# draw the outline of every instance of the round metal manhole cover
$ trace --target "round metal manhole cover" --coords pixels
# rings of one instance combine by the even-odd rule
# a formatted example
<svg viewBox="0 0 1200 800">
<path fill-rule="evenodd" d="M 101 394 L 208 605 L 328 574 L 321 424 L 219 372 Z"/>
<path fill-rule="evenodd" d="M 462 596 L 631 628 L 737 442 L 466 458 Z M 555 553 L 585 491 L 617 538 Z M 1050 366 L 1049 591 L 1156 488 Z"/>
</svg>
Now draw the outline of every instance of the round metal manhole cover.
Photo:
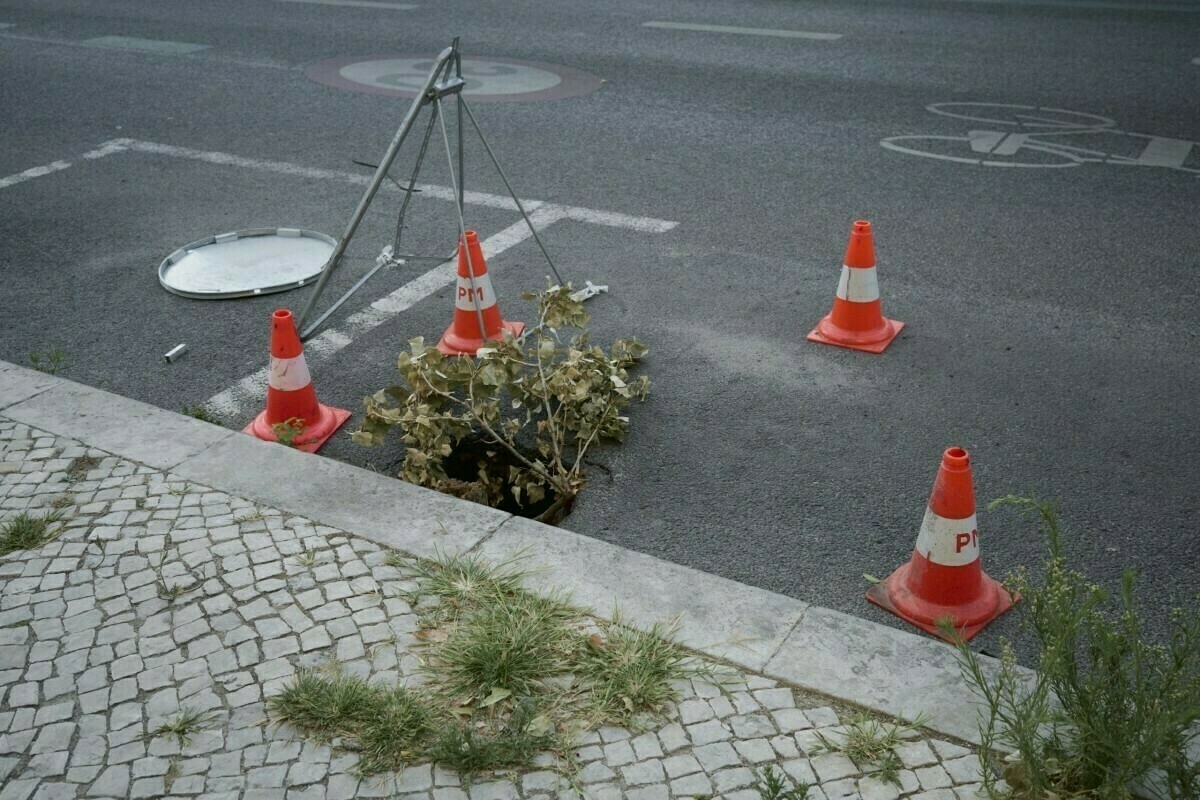
<svg viewBox="0 0 1200 800">
<path fill-rule="evenodd" d="M 490 58 L 463 58 L 464 95 L 469 99 L 482 102 L 525 101 L 557 99 L 591 93 L 600 87 L 602 80 L 592 75 L 572 68 L 535 62 Z M 398 56 L 362 56 L 328 60 L 311 65 L 305 72 L 309 78 L 322 84 L 358 92 L 413 98 L 424 84 L 433 65 L 433 59 Z"/>
</svg>

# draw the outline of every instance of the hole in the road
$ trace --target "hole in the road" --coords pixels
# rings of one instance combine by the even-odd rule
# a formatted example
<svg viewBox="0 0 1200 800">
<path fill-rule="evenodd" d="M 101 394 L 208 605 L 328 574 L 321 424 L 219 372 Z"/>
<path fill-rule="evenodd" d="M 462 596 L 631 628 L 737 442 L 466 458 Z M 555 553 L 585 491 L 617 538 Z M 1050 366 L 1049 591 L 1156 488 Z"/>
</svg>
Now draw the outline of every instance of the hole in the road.
<svg viewBox="0 0 1200 800">
<path fill-rule="evenodd" d="M 519 504 L 513 495 L 511 483 L 508 478 L 510 467 L 521 467 L 520 462 L 508 451 L 493 443 L 472 436 L 461 441 L 444 461 L 444 467 L 451 480 L 438 488 L 443 492 L 482 504 L 491 505 L 505 512 L 555 525 L 559 524 L 572 512 L 573 500 L 561 502 L 557 494 L 548 488 L 544 498 L 536 503 Z M 494 476 L 502 487 L 498 502 L 489 504 L 487 491 L 479 480 L 480 467 L 486 468 L 487 475 Z M 532 459 L 538 457 L 534 452 L 522 453 Z"/>
</svg>

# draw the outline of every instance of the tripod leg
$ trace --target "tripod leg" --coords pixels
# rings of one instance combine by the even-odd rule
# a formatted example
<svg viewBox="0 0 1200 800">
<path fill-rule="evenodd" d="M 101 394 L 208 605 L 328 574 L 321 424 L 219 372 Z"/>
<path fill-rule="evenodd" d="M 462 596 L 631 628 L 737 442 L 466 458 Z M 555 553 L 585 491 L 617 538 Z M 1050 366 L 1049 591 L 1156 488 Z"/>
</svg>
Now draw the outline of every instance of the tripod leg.
<svg viewBox="0 0 1200 800">
<path fill-rule="evenodd" d="M 459 168 L 458 201 L 460 207 L 464 205 L 465 185 L 465 173 L 463 123 L 463 100 L 461 90 L 457 95 L 457 113 L 456 117 L 457 133 L 458 164 Z M 456 75 L 461 79 L 461 56 L 457 56 L 456 61 Z"/>
<path fill-rule="evenodd" d="M 393 247 L 393 257 L 397 256 L 400 252 L 403 225 L 407 209 L 410 202 L 429 142 L 434 129 L 435 119 L 437 113 L 436 108 L 431 111 L 431 116 L 414 167 L 407 190 L 405 194 L 398 216 L 396 232 Z"/>
<path fill-rule="evenodd" d="M 347 228 L 324 267 L 314 290 L 296 322 L 301 338 L 307 338 L 316 326 L 303 326 L 312 311 L 366 213 L 367 209 L 388 173 L 402 145 L 410 131 L 422 107 L 428 100 L 428 96 L 437 79 L 438 74 L 444 70 L 453 52 L 452 48 L 446 48 L 437 57 L 421 92 L 413 102 L 395 135 L 351 218 Z"/>
<path fill-rule="evenodd" d="M 460 111 L 465 111 L 494 166 L 521 213 L 556 279 L 561 286 L 566 284 L 561 276 L 536 231 L 521 201 L 512 187 L 464 98 L 459 94 Z"/>
<path fill-rule="evenodd" d="M 467 263 L 469 281 L 481 339 L 487 339 L 487 333 L 482 314 L 479 292 L 476 283 L 476 275 L 470 253 L 470 248 L 466 246 L 466 233 L 464 211 L 462 201 L 461 186 L 455 174 L 451 146 L 445 123 L 441 99 L 435 101 L 438 112 L 437 116 L 442 132 L 453 189 L 459 190 L 458 199 L 456 206 L 462 244 L 461 248 Z"/>
</svg>

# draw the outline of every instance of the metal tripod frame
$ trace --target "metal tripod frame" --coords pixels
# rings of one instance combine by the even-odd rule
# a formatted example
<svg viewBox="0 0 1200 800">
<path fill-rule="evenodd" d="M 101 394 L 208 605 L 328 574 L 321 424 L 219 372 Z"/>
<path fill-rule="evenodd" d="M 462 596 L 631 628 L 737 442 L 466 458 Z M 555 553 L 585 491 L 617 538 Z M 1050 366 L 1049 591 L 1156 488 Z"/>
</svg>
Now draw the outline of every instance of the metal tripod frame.
<svg viewBox="0 0 1200 800">
<path fill-rule="evenodd" d="M 469 119 L 478 137 L 559 284 L 564 282 L 523 205 L 500 165 L 462 93 L 464 86 L 459 39 L 455 37 L 451 46 L 439 53 L 423 86 L 389 145 L 347 227 L 325 265 L 313 291 L 297 321 L 300 338 L 306 339 L 343 304 L 383 267 L 413 261 L 447 262 L 455 257 L 399 255 L 405 216 L 412 196 L 416 191 L 416 182 L 435 126 L 440 126 L 452 183 L 460 236 L 465 244 L 464 181 L 464 116 Z M 344 294 L 310 324 L 304 326 L 330 278 L 339 265 L 347 248 L 384 180 L 390 178 L 389 171 L 425 105 L 430 105 L 431 114 L 408 186 L 397 185 L 404 192 L 393 244 L 383 250 L 375 265 Z M 457 175 L 449 133 L 446 126 L 443 97 L 455 95 L 457 106 Z M 476 270 L 468 247 L 461 248 L 465 256 L 472 297 L 481 336 L 486 336 L 479 293 L 476 286 Z"/>
</svg>

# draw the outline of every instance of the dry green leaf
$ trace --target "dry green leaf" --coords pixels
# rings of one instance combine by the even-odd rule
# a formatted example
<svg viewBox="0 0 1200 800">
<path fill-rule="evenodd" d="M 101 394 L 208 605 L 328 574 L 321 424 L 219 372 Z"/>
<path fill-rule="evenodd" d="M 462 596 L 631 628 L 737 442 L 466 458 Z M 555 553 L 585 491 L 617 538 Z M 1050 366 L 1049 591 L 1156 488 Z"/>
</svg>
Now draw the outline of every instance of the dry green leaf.
<svg viewBox="0 0 1200 800">
<path fill-rule="evenodd" d="M 480 708 L 489 707 L 513 695 L 510 690 L 498 687 L 494 687 L 488 697 L 479 704 Z"/>
</svg>

